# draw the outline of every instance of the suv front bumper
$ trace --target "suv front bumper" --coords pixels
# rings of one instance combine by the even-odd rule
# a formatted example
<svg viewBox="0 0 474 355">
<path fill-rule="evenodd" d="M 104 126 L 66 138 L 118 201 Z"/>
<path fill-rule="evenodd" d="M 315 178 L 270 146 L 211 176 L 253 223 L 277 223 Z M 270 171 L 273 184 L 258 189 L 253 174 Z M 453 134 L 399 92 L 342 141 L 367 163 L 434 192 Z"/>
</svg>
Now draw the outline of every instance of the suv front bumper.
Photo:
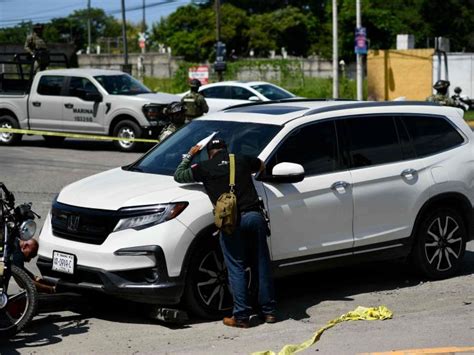
<svg viewBox="0 0 474 355">
<path fill-rule="evenodd" d="M 58 272 L 52 270 L 52 259 L 46 258 L 41 256 L 38 258 L 37 265 L 45 279 L 57 283 L 61 289 L 75 291 L 97 291 L 116 296 L 125 299 L 137 302 L 166 305 L 178 304 L 184 291 L 184 281 L 179 277 L 173 278 L 169 277 L 167 270 L 163 250 L 157 245 L 123 249 L 116 251 L 122 255 L 134 255 L 152 254 L 158 262 L 156 267 L 118 271 L 108 271 L 101 269 L 76 265 L 74 276 Z"/>
</svg>

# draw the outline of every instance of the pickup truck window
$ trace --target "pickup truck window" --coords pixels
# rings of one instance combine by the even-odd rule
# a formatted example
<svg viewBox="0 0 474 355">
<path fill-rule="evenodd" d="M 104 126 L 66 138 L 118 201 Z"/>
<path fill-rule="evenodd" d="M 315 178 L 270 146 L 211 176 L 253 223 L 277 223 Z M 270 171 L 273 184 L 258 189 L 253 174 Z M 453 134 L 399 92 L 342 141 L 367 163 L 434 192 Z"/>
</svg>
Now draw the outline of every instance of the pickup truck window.
<svg viewBox="0 0 474 355">
<path fill-rule="evenodd" d="M 46 75 L 41 77 L 38 86 L 37 92 L 41 95 L 56 96 L 60 96 L 61 94 L 62 89 L 64 80 L 64 76 L 48 76 Z"/>
<path fill-rule="evenodd" d="M 136 95 L 140 94 L 151 93 L 151 90 L 150 90 L 140 82 L 127 74 L 121 75 L 110 75 L 96 76 L 94 77 L 107 92 L 108 94 L 113 95 Z"/>
<path fill-rule="evenodd" d="M 95 85 L 89 80 L 87 78 L 77 77 L 71 77 L 70 81 L 68 95 L 66 96 L 72 96 L 77 97 L 81 99 L 85 99 L 87 93 L 97 93 L 99 92 Z"/>
</svg>

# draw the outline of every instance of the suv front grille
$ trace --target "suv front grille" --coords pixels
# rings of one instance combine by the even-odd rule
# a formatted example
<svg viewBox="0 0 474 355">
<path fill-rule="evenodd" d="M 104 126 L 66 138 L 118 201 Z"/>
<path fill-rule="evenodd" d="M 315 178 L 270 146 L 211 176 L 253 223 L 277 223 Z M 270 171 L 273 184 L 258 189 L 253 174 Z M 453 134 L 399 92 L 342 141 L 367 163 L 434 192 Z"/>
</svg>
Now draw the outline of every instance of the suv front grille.
<svg viewBox="0 0 474 355">
<path fill-rule="evenodd" d="M 111 211 L 83 208 L 63 204 L 55 201 L 52 208 L 51 219 L 53 235 L 60 238 L 85 243 L 98 245 L 102 244 L 113 230 L 120 219 L 116 211 Z"/>
</svg>

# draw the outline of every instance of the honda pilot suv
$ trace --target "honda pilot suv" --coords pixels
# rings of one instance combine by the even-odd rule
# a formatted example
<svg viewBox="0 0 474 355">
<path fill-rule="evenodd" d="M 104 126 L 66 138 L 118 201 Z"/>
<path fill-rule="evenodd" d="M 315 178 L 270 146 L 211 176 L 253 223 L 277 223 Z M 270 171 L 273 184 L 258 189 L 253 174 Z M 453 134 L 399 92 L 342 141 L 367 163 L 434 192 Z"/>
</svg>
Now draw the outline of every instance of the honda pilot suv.
<svg viewBox="0 0 474 355">
<path fill-rule="evenodd" d="M 473 236 L 474 172 L 473 134 L 464 120 L 462 110 L 428 103 L 404 102 L 354 102 L 297 100 L 290 102 L 251 104 L 234 107 L 192 121 L 132 164 L 85 178 L 64 188 L 54 201 L 41 233 L 38 265 L 42 273 L 78 290 L 95 290 L 139 302 L 167 305 L 182 303 L 197 315 L 207 317 L 219 316 L 232 308 L 232 298 L 227 285 L 226 272 L 213 223 L 212 206 L 201 184 L 177 184 L 173 178 L 175 169 L 189 148 L 214 132 L 226 141 L 230 152 L 257 156 L 266 163 L 266 169 L 255 176 L 255 185 L 269 212 L 271 228 L 268 244 L 273 262 L 275 277 L 335 264 L 341 265 L 376 259 L 407 258 L 427 277 L 437 279 L 449 277 L 459 268 L 468 242 Z M 205 149 L 195 158 L 197 162 L 208 158 Z"/>
</svg>

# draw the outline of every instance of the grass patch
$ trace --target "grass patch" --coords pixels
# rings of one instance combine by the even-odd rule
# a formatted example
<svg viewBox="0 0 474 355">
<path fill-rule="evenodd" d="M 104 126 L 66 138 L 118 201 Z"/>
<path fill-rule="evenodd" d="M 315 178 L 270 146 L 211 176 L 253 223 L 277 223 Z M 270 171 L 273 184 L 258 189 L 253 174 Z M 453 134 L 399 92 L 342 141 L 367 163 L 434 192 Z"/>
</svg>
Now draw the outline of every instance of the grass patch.
<svg viewBox="0 0 474 355">
<path fill-rule="evenodd" d="M 273 83 L 286 89 L 298 96 L 309 98 L 332 98 L 332 79 L 328 78 L 303 78 L 303 80 L 293 81 L 288 80 L 278 81 L 273 81 Z M 169 79 L 150 77 L 144 77 L 144 84 L 153 91 L 165 92 L 174 94 L 183 92 L 187 90 L 186 82 L 183 84 L 179 82 L 174 78 Z M 348 99 L 356 99 L 356 81 L 342 78 L 340 82 L 339 92 L 340 90 L 339 98 Z M 231 78 L 225 79 L 232 80 Z"/>
<path fill-rule="evenodd" d="M 467 121 L 474 121 L 474 111 L 468 111 L 464 113 L 464 119 Z"/>
</svg>

